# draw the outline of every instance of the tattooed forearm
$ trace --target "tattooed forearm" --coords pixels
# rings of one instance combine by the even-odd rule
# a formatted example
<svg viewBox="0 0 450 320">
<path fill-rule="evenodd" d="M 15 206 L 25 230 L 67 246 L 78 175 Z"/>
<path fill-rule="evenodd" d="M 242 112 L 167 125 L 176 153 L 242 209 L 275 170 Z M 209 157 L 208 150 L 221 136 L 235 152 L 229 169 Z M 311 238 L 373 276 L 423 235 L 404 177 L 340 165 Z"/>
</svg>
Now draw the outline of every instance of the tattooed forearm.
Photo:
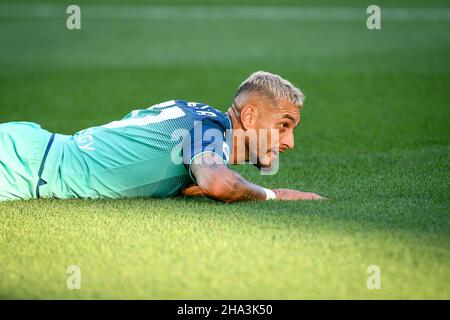
<svg viewBox="0 0 450 320">
<path fill-rule="evenodd" d="M 233 200 L 238 191 L 241 186 L 240 182 L 238 181 L 236 181 L 233 185 L 231 191 L 226 195 L 225 200 L 226 201 L 228 201 Z"/>
<path fill-rule="evenodd" d="M 266 196 L 264 191 L 259 187 L 248 182 L 241 177 L 236 173 L 234 173 L 237 180 L 233 184 L 231 190 L 227 195 L 224 200 L 224 201 L 228 202 L 239 201 L 260 200 L 264 200 Z"/>
<path fill-rule="evenodd" d="M 265 198 L 265 193 L 262 195 L 261 191 L 257 191 L 250 189 L 249 189 L 245 191 L 243 195 L 243 199 L 248 200 L 264 200 Z"/>
<path fill-rule="evenodd" d="M 205 154 L 194 159 L 190 169 L 192 174 L 194 175 L 201 190 L 206 196 L 222 201 L 229 202 L 255 200 L 266 200 L 266 192 L 260 187 L 247 181 L 237 173 L 228 169 L 221 158 L 214 154 L 209 154 Z"/>
</svg>

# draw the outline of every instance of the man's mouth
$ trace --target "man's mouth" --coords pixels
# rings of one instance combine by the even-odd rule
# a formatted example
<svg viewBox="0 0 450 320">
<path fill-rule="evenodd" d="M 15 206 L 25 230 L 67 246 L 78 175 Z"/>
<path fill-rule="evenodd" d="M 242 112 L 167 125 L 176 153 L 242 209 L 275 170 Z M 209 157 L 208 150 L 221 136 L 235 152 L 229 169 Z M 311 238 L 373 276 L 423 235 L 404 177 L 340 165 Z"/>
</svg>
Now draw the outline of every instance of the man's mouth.
<svg viewBox="0 0 450 320">
<path fill-rule="evenodd" d="M 286 148 L 279 148 L 275 149 L 272 149 L 269 151 L 277 155 L 280 153 L 284 153 L 286 150 Z"/>
<path fill-rule="evenodd" d="M 281 146 L 283 147 L 279 147 L 279 153 L 283 153 L 289 148 L 286 146 Z"/>
</svg>

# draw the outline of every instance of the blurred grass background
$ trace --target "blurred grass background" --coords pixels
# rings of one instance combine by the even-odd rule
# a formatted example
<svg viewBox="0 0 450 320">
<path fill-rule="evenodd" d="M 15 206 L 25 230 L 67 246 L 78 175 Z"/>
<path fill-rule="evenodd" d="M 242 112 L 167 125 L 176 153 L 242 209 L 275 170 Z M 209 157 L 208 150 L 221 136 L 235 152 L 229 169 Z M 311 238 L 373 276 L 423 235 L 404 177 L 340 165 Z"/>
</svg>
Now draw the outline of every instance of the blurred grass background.
<svg viewBox="0 0 450 320">
<path fill-rule="evenodd" d="M 122 117 L 131 110 L 174 98 L 207 103 L 226 111 L 240 82 L 257 69 L 278 73 L 300 86 L 307 96 L 302 122 L 296 133 L 296 149 L 284 155 L 277 176 L 262 177 L 254 167 L 233 166 L 246 177 L 266 187 L 290 187 L 326 195 L 330 200 L 319 203 L 252 203 L 225 205 L 204 199 L 66 201 L 44 200 L 0 204 L 0 298 L 237 298 L 254 299 L 343 298 L 450 298 L 449 134 L 450 26 L 449 3 L 442 1 L 378 1 L 382 9 L 382 30 L 370 31 L 366 27 L 368 1 L 232 1 L 223 4 L 218 1 L 96 1 L 79 1 L 82 13 L 82 30 L 67 31 L 65 9 L 69 3 L 47 0 L 45 5 L 34 1 L 0 2 L 0 122 L 24 120 L 37 122 L 49 130 L 67 134 Z M 262 12 L 254 6 L 306 7 L 325 12 L 316 19 L 284 18 L 289 8 L 267 19 L 227 17 L 229 6 Z M 428 18 L 389 19 L 390 8 L 432 9 Z M 69 291 L 65 286 L 67 265 L 79 264 L 82 272 L 82 290 Z M 382 270 L 382 290 L 366 289 L 366 268 L 375 263 Z M 151 4 L 173 8 L 167 19 L 144 17 Z M 326 16 L 338 8 L 361 12 L 361 18 L 333 19 Z M 191 17 L 197 7 L 204 13 L 221 11 L 225 18 Z"/>
</svg>

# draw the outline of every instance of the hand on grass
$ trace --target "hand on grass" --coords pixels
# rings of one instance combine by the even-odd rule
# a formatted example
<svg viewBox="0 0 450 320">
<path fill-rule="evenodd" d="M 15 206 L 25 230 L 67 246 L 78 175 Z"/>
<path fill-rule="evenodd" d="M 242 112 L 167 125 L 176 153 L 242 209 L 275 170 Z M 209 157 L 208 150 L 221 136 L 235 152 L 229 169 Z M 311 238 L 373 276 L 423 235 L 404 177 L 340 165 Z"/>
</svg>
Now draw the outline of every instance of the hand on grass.
<svg viewBox="0 0 450 320">
<path fill-rule="evenodd" d="M 303 192 L 295 190 L 287 189 L 273 189 L 277 197 L 277 200 L 300 201 L 301 200 L 324 200 L 328 198 L 323 197 L 315 193 Z M 198 186 L 199 185 L 194 184 L 189 186 L 182 190 L 182 195 L 187 196 L 193 197 L 200 196 L 205 196 L 205 195 Z"/>
<path fill-rule="evenodd" d="M 293 201 L 306 200 L 323 200 L 328 199 L 315 193 L 296 191 L 298 190 L 284 189 L 275 189 L 273 190 L 278 198 L 275 199 L 280 200 L 289 200 Z"/>
</svg>

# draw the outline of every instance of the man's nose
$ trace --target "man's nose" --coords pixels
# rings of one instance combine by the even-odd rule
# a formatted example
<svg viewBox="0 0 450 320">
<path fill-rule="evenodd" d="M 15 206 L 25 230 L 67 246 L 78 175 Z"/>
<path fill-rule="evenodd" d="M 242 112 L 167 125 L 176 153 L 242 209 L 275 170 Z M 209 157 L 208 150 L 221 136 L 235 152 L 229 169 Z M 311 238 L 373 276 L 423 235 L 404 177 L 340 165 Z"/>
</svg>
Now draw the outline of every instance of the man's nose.
<svg viewBox="0 0 450 320">
<path fill-rule="evenodd" d="M 282 135 L 280 142 L 280 146 L 284 146 L 290 149 L 294 148 L 294 135 L 292 134 L 288 134 L 283 136 Z"/>
</svg>

